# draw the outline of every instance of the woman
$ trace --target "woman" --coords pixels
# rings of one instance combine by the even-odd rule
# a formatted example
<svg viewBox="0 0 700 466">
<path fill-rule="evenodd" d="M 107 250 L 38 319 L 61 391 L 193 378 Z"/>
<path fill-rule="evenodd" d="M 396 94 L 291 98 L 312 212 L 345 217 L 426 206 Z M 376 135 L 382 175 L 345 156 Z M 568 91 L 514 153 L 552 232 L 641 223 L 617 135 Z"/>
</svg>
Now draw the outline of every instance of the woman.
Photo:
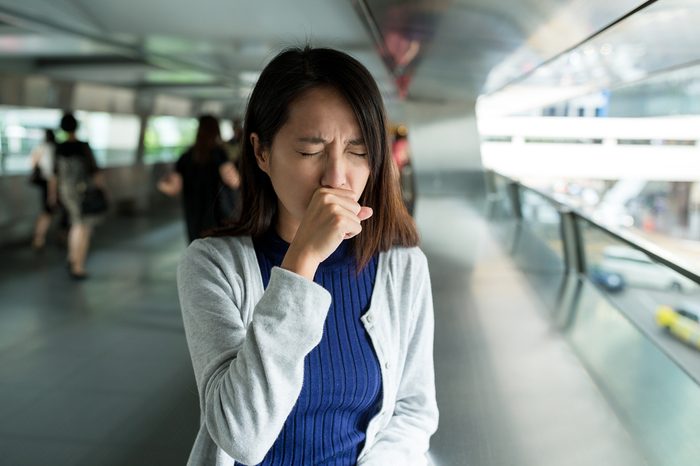
<svg viewBox="0 0 700 466">
<path fill-rule="evenodd" d="M 42 210 L 37 219 L 35 225 L 34 234 L 32 244 L 33 249 L 37 251 L 42 250 L 45 245 L 47 232 L 51 224 L 52 216 L 56 203 L 56 199 L 51 196 L 49 190 L 49 181 L 54 177 L 54 154 L 56 142 L 54 132 L 50 129 L 45 129 L 45 140 L 34 148 L 31 155 L 31 166 L 32 170 L 38 170 L 40 176 L 36 183 L 41 190 L 41 198 Z"/>
<path fill-rule="evenodd" d="M 245 119 L 242 164 L 243 217 L 237 224 L 213 237 L 192 243 L 178 268 L 178 287 L 188 343 L 199 390 L 201 424 L 189 461 L 189 465 L 314 465 L 349 465 L 426 464 L 430 436 L 437 427 L 432 351 L 433 327 L 431 292 L 425 255 L 417 248 L 418 234 L 402 203 L 389 152 L 383 104 L 376 84 L 362 64 L 337 50 L 308 48 L 287 50 L 275 57 L 262 73 L 250 98 Z"/>
<path fill-rule="evenodd" d="M 182 197 L 189 242 L 202 237 L 203 233 L 220 226 L 235 215 L 235 199 L 232 193 L 239 185 L 239 176 L 233 162 L 229 161 L 221 140 L 218 120 L 209 114 L 199 118 L 199 124 L 194 145 L 183 154 L 176 163 L 175 170 L 161 179 L 158 184 L 158 190 L 170 196 L 176 196 L 182 192 Z"/>
<path fill-rule="evenodd" d="M 61 117 L 60 128 L 66 133 L 66 140 L 56 146 L 55 154 L 56 158 L 55 171 L 57 183 L 51 182 L 52 199 L 56 198 L 56 193 L 67 210 L 70 221 L 70 227 L 68 235 L 68 255 L 67 259 L 70 274 L 73 279 L 80 280 L 87 278 L 85 264 L 89 249 L 93 228 L 99 217 L 92 215 L 84 215 L 82 211 L 82 203 L 85 193 L 89 186 L 93 185 L 105 190 L 105 184 L 104 179 L 98 167 L 93 153 L 88 143 L 78 140 L 76 134 L 78 127 L 78 122 L 70 112 Z"/>
</svg>

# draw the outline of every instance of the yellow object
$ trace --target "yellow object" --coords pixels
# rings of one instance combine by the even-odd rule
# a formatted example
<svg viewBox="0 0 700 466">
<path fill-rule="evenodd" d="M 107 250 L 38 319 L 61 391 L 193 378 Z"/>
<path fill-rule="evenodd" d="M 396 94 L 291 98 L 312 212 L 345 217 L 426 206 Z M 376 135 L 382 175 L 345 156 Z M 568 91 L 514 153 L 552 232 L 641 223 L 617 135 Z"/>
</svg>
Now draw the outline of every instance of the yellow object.
<svg viewBox="0 0 700 466">
<path fill-rule="evenodd" d="M 657 308 L 656 317 L 656 321 L 659 326 L 667 328 L 671 326 L 675 322 L 679 316 L 670 306 L 662 305 Z"/>
<path fill-rule="evenodd" d="M 670 306 L 662 305 L 657 309 L 656 316 L 656 321 L 659 326 L 665 328 L 675 337 L 696 348 L 700 349 L 700 326 L 697 322 L 679 314 Z"/>
</svg>

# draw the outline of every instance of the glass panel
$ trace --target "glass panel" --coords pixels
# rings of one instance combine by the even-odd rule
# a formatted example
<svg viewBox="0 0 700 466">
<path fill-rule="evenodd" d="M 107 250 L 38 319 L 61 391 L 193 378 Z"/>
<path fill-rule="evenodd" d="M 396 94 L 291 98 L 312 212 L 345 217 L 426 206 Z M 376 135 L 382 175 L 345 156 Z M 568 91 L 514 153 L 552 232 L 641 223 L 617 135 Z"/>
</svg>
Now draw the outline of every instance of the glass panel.
<svg viewBox="0 0 700 466">
<path fill-rule="evenodd" d="M 617 296 L 626 296 L 628 303 L 626 315 L 619 312 L 618 306 L 602 295 L 588 283 L 584 283 L 575 307 L 575 321 L 566 332 L 578 356 L 585 364 L 618 414 L 624 421 L 628 430 L 653 466 L 682 466 L 697 464 L 700 453 L 700 444 L 697 440 L 697 434 L 700 430 L 700 418 L 697 414 L 700 407 L 700 387 L 697 379 L 693 380 L 685 371 L 669 358 L 667 348 L 662 348 L 629 319 L 629 313 L 636 307 L 640 313 L 648 312 L 643 319 L 657 337 L 673 344 L 684 345 L 660 329 L 654 327 L 653 318 L 639 294 L 628 294 L 628 290 Z M 700 352 L 688 348 L 690 353 L 700 361 Z"/>
<path fill-rule="evenodd" d="M 492 173 L 493 186 L 492 187 L 493 191 L 490 195 L 489 199 L 490 217 L 492 221 L 501 220 L 514 220 L 514 215 L 508 186 L 510 182 L 508 179 L 496 173 Z"/>
<path fill-rule="evenodd" d="M 0 107 L 0 169 L 2 174 L 15 174 L 28 173 L 30 168 L 30 154 L 33 148 L 44 140 L 44 129 L 55 129 L 58 143 L 65 137 L 58 128 L 63 111 L 53 109 L 6 107 Z M 138 117 L 131 115 L 120 115 L 98 112 L 89 112 L 77 111 L 75 115 L 79 123 L 78 138 L 89 142 L 101 167 L 132 164 L 134 162 L 140 127 Z"/>
<path fill-rule="evenodd" d="M 700 380 L 700 312 L 700 288 L 697 283 L 666 266 L 655 261 L 643 251 L 630 246 L 589 222 L 581 221 L 581 229 L 588 269 L 587 276 L 600 290 L 609 295 L 610 301 L 618 307 L 620 311 L 684 368 Z M 693 335 L 692 327 L 697 329 Z"/>
<path fill-rule="evenodd" d="M 76 111 L 75 115 L 80 125 L 77 134 L 78 138 L 89 142 L 97 160 L 98 165 L 102 167 L 130 165 L 134 163 L 137 148 L 140 129 L 139 117 L 132 115 L 121 115 L 99 112 L 92 112 Z"/>
<path fill-rule="evenodd" d="M 525 189 L 521 189 L 521 205 L 523 217 L 534 234 L 542 240 L 548 248 L 557 258 L 556 262 L 563 263 L 564 259 L 564 252 L 563 243 L 561 237 L 561 219 L 557 207 L 545 197 L 533 191 Z"/>
<path fill-rule="evenodd" d="M 30 154 L 33 148 L 44 139 L 44 129 L 49 128 L 57 128 L 62 113 L 59 109 L 21 108 L 5 106 L 0 106 L 0 174 L 13 174 L 28 173 L 30 169 Z"/>
<path fill-rule="evenodd" d="M 563 242 L 561 236 L 561 217 L 556 206 L 547 198 L 535 192 L 520 187 L 520 196 L 523 219 L 516 231 L 513 249 L 514 259 L 517 265 L 526 272 L 526 276 L 545 304 L 545 308 L 555 308 L 560 298 L 565 277 L 565 263 Z"/>
<path fill-rule="evenodd" d="M 170 162 L 175 161 L 194 141 L 197 128 L 197 120 L 193 118 L 180 118 L 168 116 L 157 116 L 149 119 L 147 125 L 144 144 L 145 146 L 144 163 Z"/>
</svg>

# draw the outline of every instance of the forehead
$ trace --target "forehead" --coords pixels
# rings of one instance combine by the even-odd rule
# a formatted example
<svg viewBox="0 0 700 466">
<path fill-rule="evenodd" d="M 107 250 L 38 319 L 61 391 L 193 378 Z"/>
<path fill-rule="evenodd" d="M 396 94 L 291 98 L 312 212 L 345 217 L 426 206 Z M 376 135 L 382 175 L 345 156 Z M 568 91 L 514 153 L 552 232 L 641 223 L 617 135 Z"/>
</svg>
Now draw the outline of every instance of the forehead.
<svg viewBox="0 0 700 466">
<path fill-rule="evenodd" d="M 349 103 L 336 89 L 327 86 L 313 88 L 305 92 L 291 102 L 289 109 L 289 118 L 285 125 L 290 127 L 289 129 L 300 131 L 307 131 L 311 130 L 320 131 L 339 131 L 358 133 L 354 136 L 360 136 L 360 127 Z"/>
</svg>

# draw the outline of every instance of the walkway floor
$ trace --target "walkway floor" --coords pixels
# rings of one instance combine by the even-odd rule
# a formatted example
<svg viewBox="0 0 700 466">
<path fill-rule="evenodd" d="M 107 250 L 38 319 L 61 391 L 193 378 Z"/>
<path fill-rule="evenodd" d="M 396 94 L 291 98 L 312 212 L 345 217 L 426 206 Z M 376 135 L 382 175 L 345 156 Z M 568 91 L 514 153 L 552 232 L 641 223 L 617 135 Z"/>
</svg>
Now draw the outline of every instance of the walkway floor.
<svg viewBox="0 0 700 466">
<path fill-rule="evenodd" d="M 50 249 L 38 257 L 28 250 L 3 250 L 0 274 L 0 465 L 145 465 L 184 465 L 199 421 L 196 393 L 176 296 L 175 268 L 185 244 L 182 225 L 176 215 L 161 219 L 116 219 L 99 228 L 89 266 L 92 278 L 79 284 L 68 279 L 60 249 Z M 645 463 L 598 389 L 562 337 L 548 325 L 540 297 L 504 251 L 483 219 L 464 202 L 452 199 L 420 199 L 416 212 L 431 270 L 436 316 L 435 360 L 441 423 L 432 443 L 432 456 L 437 466 L 556 466 L 640 465 Z"/>
<path fill-rule="evenodd" d="M 116 219 L 98 228 L 92 255 L 88 265 L 91 278 L 84 282 L 72 282 L 64 266 L 64 252 L 50 247 L 40 256 L 29 250 L 4 250 L 0 280 L 0 465 L 169 465 L 184 464 L 198 424 L 197 397 L 180 315 L 174 279 L 176 263 L 185 244 L 182 226 L 171 219 L 139 219 Z"/>
</svg>

